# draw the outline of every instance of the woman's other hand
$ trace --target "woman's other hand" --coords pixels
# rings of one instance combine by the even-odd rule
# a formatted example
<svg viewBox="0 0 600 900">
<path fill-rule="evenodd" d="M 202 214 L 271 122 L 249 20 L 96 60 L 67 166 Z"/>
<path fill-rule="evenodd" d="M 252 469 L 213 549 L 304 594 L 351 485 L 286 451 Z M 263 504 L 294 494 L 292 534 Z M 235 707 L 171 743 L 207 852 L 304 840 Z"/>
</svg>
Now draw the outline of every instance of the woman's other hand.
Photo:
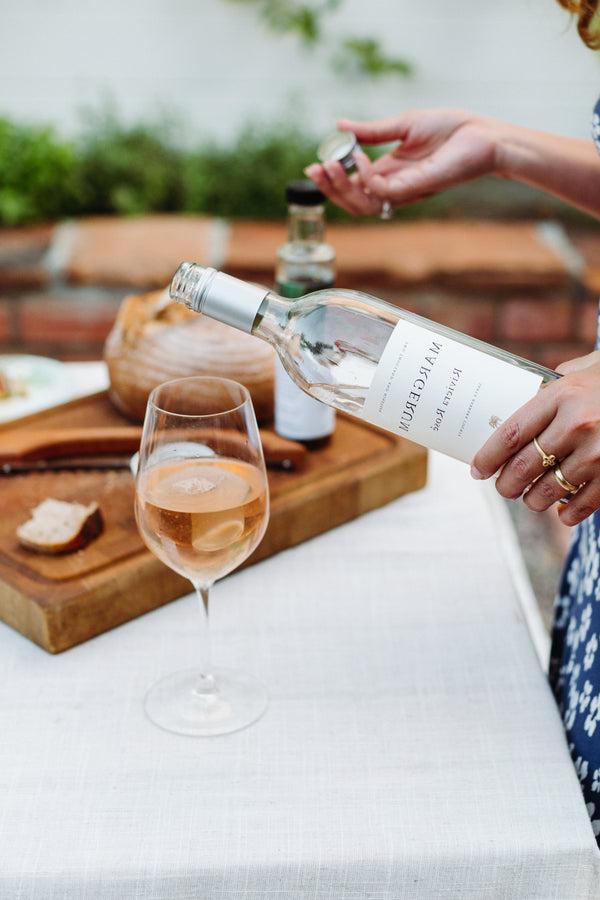
<svg viewBox="0 0 600 900">
<path fill-rule="evenodd" d="M 349 177 L 339 162 L 334 161 L 308 166 L 306 173 L 333 202 L 355 215 L 375 215 L 380 213 L 384 200 L 396 207 L 419 200 L 453 186 L 495 171 L 500 123 L 459 110 L 435 109 L 412 111 L 396 117 L 364 122 L 339 120 L 338 127 L 355 133 L 359 142 L 364 145 L 398 142 L 394 148 L 372 164 L 365 154 L 359 151 L 354 155 L 358 171 Z"/>
<path fill-rule="evenodd" d="M 474 458 L 471 472 L 475 478 L 489 478 L 501 469 L 496 485 L 500 495 L 515 500 L 525 492 L 524 502 L 533 511 L 543 511 L 567 495 L 556 479 L 551 468 L 544 470 L 540 454 L 532 442 L 535 436 L 545 453 L 556 455 L 563 476 L 573 485 L 585 484 L 559 511 L 561 521 L 570 526 L 579 523 L 600 508 L 600 350 L 571 361 L 558 368 L 564 377 L 544 387 L 538 394 L 503 423 Z"/>
</svg>

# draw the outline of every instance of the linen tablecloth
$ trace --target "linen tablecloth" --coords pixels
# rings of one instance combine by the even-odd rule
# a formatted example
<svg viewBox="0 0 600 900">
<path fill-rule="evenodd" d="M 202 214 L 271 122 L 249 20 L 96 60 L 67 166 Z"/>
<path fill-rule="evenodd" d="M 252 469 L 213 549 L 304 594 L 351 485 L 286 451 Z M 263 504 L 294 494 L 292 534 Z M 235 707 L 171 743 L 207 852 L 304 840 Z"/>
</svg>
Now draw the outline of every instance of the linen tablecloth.
<svg viewBox="0 0 600 900">
<path fill-rule="evenodd" d="M 0 898 L 76 900 L 225 900 L 447 898 L 565 898 L 576 900 L 598 896 L 598 853 L 556 711 L 525 620 L 500 523 L 482 486 L 472 482 L 464 465 L 432 455 L 430 487 L 227 579 L 214 589 L 212 613 L 214 657 L 220 664 L 244 668 L 264 678 L 272 698 L 264 719 L 244 731 L 221 738 L 193 739 L 164 733 L 146 720 L 141 706 L 145 689 L 156 677 L 195 664 L 197 610 L 190 596 L 54 658 L 5 626 L 0 626 L 0 718 Z"/>
</svg>

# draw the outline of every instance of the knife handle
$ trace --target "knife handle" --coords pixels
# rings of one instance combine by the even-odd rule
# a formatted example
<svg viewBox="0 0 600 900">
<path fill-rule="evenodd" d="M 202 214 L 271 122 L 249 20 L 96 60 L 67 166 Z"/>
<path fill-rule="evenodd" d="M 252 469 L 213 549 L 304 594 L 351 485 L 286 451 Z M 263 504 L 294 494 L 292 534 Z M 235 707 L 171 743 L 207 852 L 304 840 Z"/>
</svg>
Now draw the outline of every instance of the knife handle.
<svg viewBox="0 0 600 900">
<path fill-rule="evenodd" d="M 100 427 L 18 430 L 3 433 L 0 437 L 0 463 L 18 460 L 23 461 L 45 460 L 92 454 L 135 452 L 139 447 L 142 429 L 135 426 L 121 426 L 108 429 Z"/>
<path fill-rule="evenodd" d="M 118 426 L 109 428 L 104 427 L 16 430 L 0 434 L 0 466 L 6 463 L 57 459 L 93 455 L 128 453 L 138 451 L 143 429 L 136 426 Z M 307 450 L 302 444 L 281 437 L 271 431 L 260 431 L 266 464 L 278 464 L 289 463 L 292 468 L 301 468 L 307 459 Z"/>
</svg>

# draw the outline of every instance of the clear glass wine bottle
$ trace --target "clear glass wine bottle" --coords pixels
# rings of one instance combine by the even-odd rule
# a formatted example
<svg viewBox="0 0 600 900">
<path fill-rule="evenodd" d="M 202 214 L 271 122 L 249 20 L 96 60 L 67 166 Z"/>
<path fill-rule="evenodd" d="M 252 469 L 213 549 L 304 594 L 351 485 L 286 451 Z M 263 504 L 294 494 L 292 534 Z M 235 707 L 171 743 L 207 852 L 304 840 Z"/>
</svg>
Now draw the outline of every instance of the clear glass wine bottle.
<svg viewBox="0 0 600 900">
<path fill-rule="evenodd" d="M 468 463 L 498 425 L 535 394 L 541 385 L 560 377 L 552 370 L 368 295 L 347 289 L 325 289 L 290 301 L 260 286 L 241 281 L 216 270 L 185 262 L 179 267 L 170 287 L 171 297 L 190 308 L 265 340 L 275 348 L 288 374 L 309 395 L 335 408 Z"/>
</svg>

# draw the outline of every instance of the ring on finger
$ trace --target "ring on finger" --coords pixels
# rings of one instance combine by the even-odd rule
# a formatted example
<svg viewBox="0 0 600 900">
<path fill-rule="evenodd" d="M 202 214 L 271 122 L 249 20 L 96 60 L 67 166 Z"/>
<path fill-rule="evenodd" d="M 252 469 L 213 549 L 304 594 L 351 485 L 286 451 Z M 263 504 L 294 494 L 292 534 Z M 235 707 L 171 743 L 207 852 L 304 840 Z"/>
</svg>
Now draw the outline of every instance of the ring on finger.
<svg viewBox="0 0 600 900">
<path fill-rule="evenodd" d="M 389 200 L 384 200 L 382 206 L 380 213 L 380 218 L 385 221 L 392 219 L 394 210 L 392 205 Z"/>
<path fill-rule="evenodd" d="M 581 484 L 577 486 L 572 484 L 563 474 L 559 465 L 555 465 L 553 469 L 553 475 L 560 486 L 569 494 L 575 494 L 582 486 Z"/>
<path fill-rule="evenodd" d="M 540 445 L 536 437 L 533 438 L 533 443 L 536 449 L 540 455 L 542 459 L 542 463 L 544 468 L 551 468 L 555 466 L 557 462 L 556 456 L 553 454 L 547 454 Z"/>
</svg>

